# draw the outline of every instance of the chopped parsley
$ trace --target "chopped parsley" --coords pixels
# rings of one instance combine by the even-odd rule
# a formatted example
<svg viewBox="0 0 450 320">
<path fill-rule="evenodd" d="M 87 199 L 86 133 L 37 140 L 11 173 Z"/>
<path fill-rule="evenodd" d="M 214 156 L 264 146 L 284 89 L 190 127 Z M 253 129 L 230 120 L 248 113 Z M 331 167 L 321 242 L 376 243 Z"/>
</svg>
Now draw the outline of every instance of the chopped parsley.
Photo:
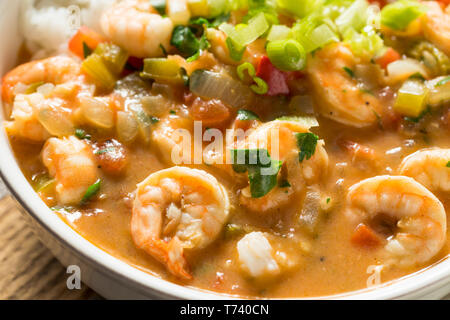
<svg viewBox="0 0 450 320">
<path fill-rule="evenodd" d="M 175 110 L 171 110 L 168 112 L 172 115 L 175 115 L 176 113 L 176 111 Z"/>
<path fill-rule="evenodd" d="M 352 78 L 356 77 L 355 76 L 354 71 L 349 68 L 345 66 L 344 65 L 343 70 Z"/>
<path fill-rule="evenodd" d="M 88 134 L 87 133 L 85 130 L 81 129 L 76 129 L 75 131 L 75 135 L 78 139 L 82 140 L 86 139 L 84 140 L 91 140 L 92 137 Z"/>
<path fill-rule="evenodd" d="M 282 165 L 281 161 L 271 159 L 270 155 L 266 149 L 231 149 L 233 164 L 233 170 L 238 173 L 243 173 L 248 172 L 249 183 L 250 185 L 250 190 L 252 198 L 261 198 L 270 192 L 277 184 L 277 177 Z"/>
<path fill-rule="evenodd" d="M 95 152 L 94 154 L 97 155 L 102 155 L 102 154 L 115 152 L 116 148 L 112 147 L 109 148 L 101 149 Z"/>
<path fill-rule="evenodd" d="M 249 110 L 241 109 L 242 110 L 238 110 L 237 115 L 237 120 L 258 120 L 260 119 L 258 115 L 255 113 Z"/>
<path fill-rule="evenodd" d="M 85 59 L 93 53 L 93 51 L 83 40 L 82 46 L 83 44 L 83 55 Z"/>
<path fill-rule="evenodd" d="M 279 186 L 281 188 L 286 188 L 291 187 L 291 184 L 286 180 L 284 179 L 280 181 Z"/>
<path fill-rule="evenodd" d="M 450 161 L 448 161 L 446 165 L 446 167 L 450 168 Z"/>
<path fill-rule="evenodd" d="M 296 136 L 297 140 L 297 144 L 300 150 L 299 155 L 299 161 L 302 162 L 305 158 L 308 160 L 314 155 L 319 137 L 316 135 L 312 133 L 297 133 Z"/>
<path fill-rule="evenodd" d="M 159 46 L 164 56 L 167 56 L 167 51 L 163 45 L 161 43 Z"/>
<path fill-rule="evenodd" d="M 80 203 L 82 206 L 88 203 L 93 197 L 97 195 L 100 190 L 101 186 L 101 179 L 98 179 L 95 183 L 88 188 Z"/>
<path fill-rule="evenodd" d="M 194 29 L 188 26 L 179 25 L 174 28 L 172 35 L 171 41 L 171 45 L 177 48 L 180 53 L 186 58 L 189 63 L 199 58 L 204 49 L 205 50 L 208 49 L 210 45 L 204 33 L 199 39 L 197 37 L 193 31 Z"/>
<path fill-rule="evenodd" d="M 166 13 L 166 7 L 167 5 L 166 0 L 150 0 L 150 2 L 153 8 L 158 11 L 158 13 L 162 16 L 164 16 Z"/>
<path fill-rule="evenodd" d="M 230 16 L 229 12 L 228 14 L 223 14 L 216 17 L 212 19 L 208 19 L 201 17 L 191 19 L 189 23 L 191 25 L 205 26 L 208 28 L 215 28 L 219 27 L 222 23 L 224 23 L 228 21 L 230 17 Z"/>
<path fill-rule="evenodd" d="M 326 204 L 329 204 L 331 200 L 331 199 L 329 196 L 326 200 Z"/>
</svg>

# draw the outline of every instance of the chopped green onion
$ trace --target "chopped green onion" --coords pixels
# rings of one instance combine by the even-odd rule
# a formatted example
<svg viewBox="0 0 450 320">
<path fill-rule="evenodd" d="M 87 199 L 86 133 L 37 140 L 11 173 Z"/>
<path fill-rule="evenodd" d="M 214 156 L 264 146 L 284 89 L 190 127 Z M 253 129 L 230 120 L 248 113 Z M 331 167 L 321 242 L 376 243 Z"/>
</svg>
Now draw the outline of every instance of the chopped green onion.
<svg viewBox="0 0 450 320">
<path fill-rule="evenodd" d="M 357 0 L 352 3 L 352 5 L 345 10 L 336 20 L 336 25 L 341 33 L 343 33 L 350 27 L 357 31 L 359 31 L 366 25 L 368 4 L 366 0 Z"/>
<path fill-rule="evenodd" d="M 425 110 L 426 106 L 427 97 L 429 92 L 428 88 L 420 81 L 416 79 L 410 79 L 405 82 L 399 90 L 393 109 L 397 112 L 403 115 L 410 117 L 418 117 Z"/>
<path fill-rule="evenodd" d="M 296 39 L 304 48 L 307 53 L 313 52 L 315 50 L 322 47 L 331 42 L 338 42 L 339 38 L 336 34 L 330 27 L 327 23 L 323 23 L 312 16 L 312 18 L 307 17 L 299 22 L 300 23 L 295 24 L 292 30 L 293 34 Z"/>
<path fill-rule="evenodd" d="M 97 195 L 100 190 L 101 186 L 101 179 L 98 179 L 95 183 L 88 188 L 86 192 L 81 201 L 80 205 L 82 206 L 88 203 L 93 197 Z"/>
<path fill-rule="evenodd" d="M 279 40 L 270 42 L 267 46 L 267 53 L 270 60 L 278 69 L 285 71 L 296 71 L 301 70 L 305 67 L 306 61 L 306 54 L 305 50 L 301 44 L 297 41 L 293 39 L 287 40 Z"/>
<path fill-rule="evenodd" d="M 248 172 L 248 175 L 250 187 L 250 191 L 252 198 L 261 198 L 270 192 L 273 188 L 277 186 L 277 177 L 282 165 L 281 161 L 271 159 L 270 155 L 266 149 L 232 149 L 231 153 L 233 161 L 233 170 L 238 173 L 243 173 Z"/>
<path fill-rule="evenodd" d="M 267 40 L 270 41 L 285 40 L 289 38 L 291 38 L 292 34 L 290 28 L 284 25 L 273 25 L 267 37 Z"/>
<path fill-rule="evenodd" d="M 250 86 L 250 87 L 253 91 L 254 92 L 260 95 L 263 95 L 267 93 L 269 88 L 267 83 L 262 79 L 258 77 L 254 77 L 253 80 L 255 83 L 255 84 Z"/>
<path fill-rule="evenodd" d="M 166 58 L 149 58 L 144 60 L 144 66 L 142 74 L 141 72 L 141 77 L 147 79 L 151 79 L 155 80 L 159 82 L 175 84 L 184 83 L 182 78 L 181 69 L 179 65 L 175 60 L 171 60 Z"/>
<path fill-rule="evenodd" d="M 251 78 L 255 77 L 256 73 L 255 67 L 250 63 L 249 62 L 245 62 L 237 67 L 237 72 L 239 79 L 243 81 L 245 78 L 245 71 Z"/>
<path fill-rule="evenodd" d="M 109 68 L 102 57 L 99 55 L 94 53 L 87 58 L 83 61 L 81 69 L 99 86 L 104 89 L 108 90 L 113 88 L 116 82 L 115 76 Z"/>
<path fill-rule="evenodd" d="M 233 60 L 237 61 L 241 61 L 244 53 L 246 49 L 246 47 L 241 48 L 237 48 L 235 44 L 233 43 L 232 39 L 228 37 L 226 40 L 227 47 L 229 51 L 230 56 Z"/>
<path fill-rule="evenodd" d="M 426 12 L 426 8 L 420 2 L 413 0 L 400 0 L 389 4 L 384 7 L 381 12 L 381 23 L 386 26 L 392 29 L 397 30 L 405 30 L 409 25 L 413 21 L 419 17 Z"/>
<path fill-rule="evenodd" d="M 297 133 L 296 136 L 297 140 L 297 144 L 300 150 L 299 155 L 299 162 L 304 162 L 302 161 L 306 158 L 308 160 L 313 156 L 316 150 L 317 144 L 319 137 L 316 135 L 312 133 Z"/>
<path fill-rule="evenodd" d="M 362 56 L 368 56 L 371 58 L 380 54 L 384 48 L 384 42 L 375 30 L 371 27 L 367 26 L 360 33 L 356 31 L 352 28 L 347 29 L 343 36 L 345 42 L 350 44 L 352 51 L 355 55 Z"/>
<path fill-rule="evenodd" d="M 314 11 L 321 5 L 322 1 L 318 0 L 277 0 L 277 5 L 288 13 L 294 15 L 298 17 L 303 17 Z"/>
<path fill-rule="evenodd" d="M 259 116 L 255 113 L 249 110 L 242 109 L 237 111 L 237 120 L 244 120 L 242 121 L 249 120 L 260 120 Z"/>
<path fill-rule="evenodd" d="M 230 38 L 236 46 L 238 51 L 247 45 L 253 42 L 265 33 L 269 28 L 269 24 L 266 19 L 264 13 L 260 13 L 250 20 L 247 25 L 238 26 L 234 27 L 232 25 L 224 23 L 218 28 L 222 31 Z"/>
</svg>

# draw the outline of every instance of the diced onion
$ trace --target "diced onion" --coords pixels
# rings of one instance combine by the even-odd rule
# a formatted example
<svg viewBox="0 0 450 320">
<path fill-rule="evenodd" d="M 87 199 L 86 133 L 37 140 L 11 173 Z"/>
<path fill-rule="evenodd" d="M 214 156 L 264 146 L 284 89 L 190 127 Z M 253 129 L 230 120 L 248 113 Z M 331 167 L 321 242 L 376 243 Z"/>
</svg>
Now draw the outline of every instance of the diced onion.
<svg viewBox="0 0 450 320">
<path fill-rule="evenodd" d="M 108 103 L 100 98 L 82 97 L 80 99 L 80 108 L 83 116 L 86 121 L 91 125 L 95 127 L 105 129 L 111 129 L 114 125 L 114 112 L 110 107 Z"/>
<path fill-rule="evenodd" d="M 116 127 L 119 140 L 125 143 L 129 143 L 133 142 L 136 138 L 139 132 L 138 124 L 133 115 L 127 112 L 119 111 L 117 114 L 117 122 Z"/>
<path fill-rule="evenodd" d="M 70 109 L 67 109 L 60 106 L 55 106 L 48 104 L 39 109 L 37 116 L 38 120 L 50 134 L 59 137 L 68 136 L 73 134 L 75 130 L 74 126 L 71 120 L 72 113 Z"/>
<path fill-rule="evenodd" d="M 209 99 L 218 99 L 232 107 L 241 108 L 247 105 L 251 102 L 253 95 L 249 87 L 225 74 L 212 72 L 204 70 L 197 70 L 191 75 L 190 82 L 190 90 L 201 97 Z"/>
<path fill-rule="evenodd" d="M 410 58 L 405 58 L 407 59 L 398 60 L 391 63 L 387 66 L 388 77 L 387 80 L 390 84 L 393 84 L 401 82 L 407 79 L 411 76 L 417 74 L 421 74 L 424 78 L 428 78 L 428 73 L 425 67 L 418 61 Z"/>
</svg>

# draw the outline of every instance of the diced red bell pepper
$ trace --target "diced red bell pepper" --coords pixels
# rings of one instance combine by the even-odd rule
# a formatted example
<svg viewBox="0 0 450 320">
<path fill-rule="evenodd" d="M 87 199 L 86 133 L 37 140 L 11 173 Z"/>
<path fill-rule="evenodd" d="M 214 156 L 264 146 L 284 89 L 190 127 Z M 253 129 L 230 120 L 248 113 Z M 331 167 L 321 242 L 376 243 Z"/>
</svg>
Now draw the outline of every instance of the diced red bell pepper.
<svg viewBox="0 0 450 320">
<path fill-rule="evenodd" d="M 401 58 L 400 54 L 395 50 L 393 48 L 389 47 L 383 55 L 374 61 L 381 66 L 384 69 L 391 63 Z"/>
<path fill-rule="evenodd" d="M 381 245 L 382 241 L 378 235 L 370 228 L 364 224 L 360 223 L 356 228 L 351 238 L 351 240 L 352 244 L 363 247 L 369 248 L 373 248 L 378 246 Z"/>
<path fill-rule="evenodd" d="M 369 3 L 374 4 L 378 4 L 380 8 L 383 8 L 387 3 L 387 1 L 385 0 L 369 0 Z"/>
<path fill-rule="evenodd" d="M 85 59 L 84 52 L 84 47 L 83 43 L 92 50 L 95 50 L 98 45 L 99 44 L 106 41 L 103 36 L 83 25 L 72 38 L 69 42 L 69 50 L 76 55 L 82 59 Z"/>
<path fill-rule="evenodd" d="M 257 69 L 256 76 L 264 80 L 268 85 L 268 90 L 267 95 L 271 96 L 280 95 L 289 95 L 290 91 L 287 80 L 290 75 L 289 73 L 281 71 L 275 67 L 267 56 L 263 56 L 260 60 Z"/>
</svg>

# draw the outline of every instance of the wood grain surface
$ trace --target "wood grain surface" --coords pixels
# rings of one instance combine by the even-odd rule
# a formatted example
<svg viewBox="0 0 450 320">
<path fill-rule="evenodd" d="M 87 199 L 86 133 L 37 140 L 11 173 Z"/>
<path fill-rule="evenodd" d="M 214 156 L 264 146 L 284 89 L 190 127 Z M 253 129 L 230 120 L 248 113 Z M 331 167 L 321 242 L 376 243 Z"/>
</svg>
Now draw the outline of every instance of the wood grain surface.
<svg viewBox="0 0 450 320">
<path fill-rule="evenodd" d="M 83 284 L 80 290 L 68 290 L 66 284 L 67 277 L 66 270 L 52 254 L 38 239 L 33 233 L 30 227 L 26 224 L 19 211 L 18 205 L 10 196 L 2 197 L 1 180 L 0 182 L 0 299 L 16 299 L 20 300 L 33 299 L 41 300 L 58 299 L 100 299 L 98 295 Z"/>
</svg>

